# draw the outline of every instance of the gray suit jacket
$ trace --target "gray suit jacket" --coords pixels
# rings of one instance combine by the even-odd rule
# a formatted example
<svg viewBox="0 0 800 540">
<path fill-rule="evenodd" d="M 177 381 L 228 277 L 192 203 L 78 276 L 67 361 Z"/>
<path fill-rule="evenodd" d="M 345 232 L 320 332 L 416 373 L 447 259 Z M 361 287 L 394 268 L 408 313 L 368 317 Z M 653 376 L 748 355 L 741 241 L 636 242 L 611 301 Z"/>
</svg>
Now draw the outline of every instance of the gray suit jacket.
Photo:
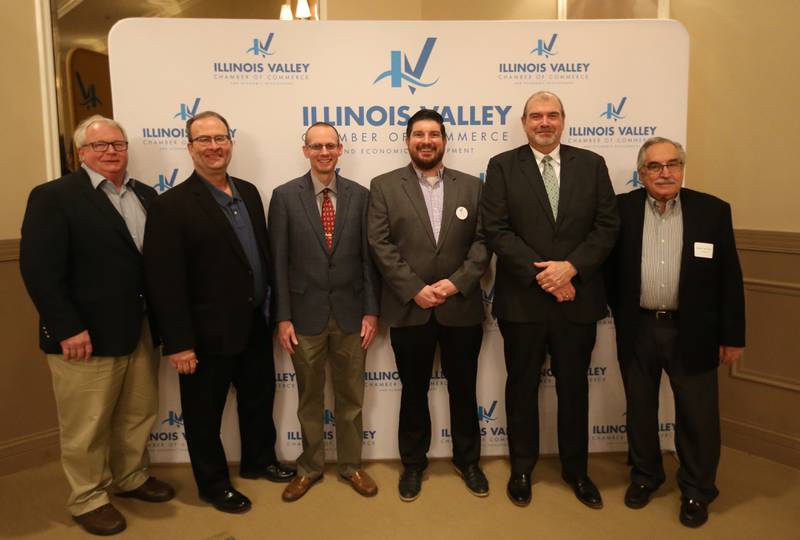
<svg viewBox="0 0 800 540">
<path fill-rule="evenodd" d="M 275 188 L 269 207 L 269 227 L 270 248 L 274 268 L 275 321 L 290 320 L 298 334 L 315 335 L 323 331 L 331 314 L 346 333 L 360 332 L 363 315 L 378 315 L 378 276 L 370 257 L 366 234 L 366 216 L 369 194 L 366 188 L 341 176 L 337 177 L 337 196 L 335 226 L 331 249 L 327 247 L 310 173 Z"/>
<path fill-rule="evenodd" d="M 485 243 L 479 215 L 479 203 L 482 187 L 479 179 L 452 169 L 444 169 L 444 197 L 442 221 L 438 245 L 435 240 L 418 178 L 413 167 L 409 165 L 377 177 L 372 181 L 368 217 L 368 238 L 376 263 L 383 277 L 381 304 L 381 318 L 388 324 L 395 327 L 421 325 L 430 320 L 431 310 L 424 310 L 415 303 L 414 296 L 426 285 L 448 277 L 460 291 L 434 310 L 437 321 L 448 326 L 467 326 L 481 323 L 484 317 L 479 281 L 487 268 L 490 256 Z M 465 219 L 457 218 L 456 211 L 461 206 L 468 211 Z"/>
</svg>

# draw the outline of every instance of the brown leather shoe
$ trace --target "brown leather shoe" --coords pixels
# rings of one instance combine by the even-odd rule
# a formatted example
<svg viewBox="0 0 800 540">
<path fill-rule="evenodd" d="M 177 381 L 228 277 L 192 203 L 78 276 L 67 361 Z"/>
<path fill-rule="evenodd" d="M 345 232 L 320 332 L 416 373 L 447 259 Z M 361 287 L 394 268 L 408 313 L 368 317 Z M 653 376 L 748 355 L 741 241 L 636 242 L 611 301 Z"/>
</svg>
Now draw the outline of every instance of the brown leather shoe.
<svg viewBox="0 0 800 540">
<path fill-rule="evenodd" d="M 311 486 L 322 478 L 322 475 L 315 477 L 297 475 L 292 479 L 283 491 L 282 498 L 285 502 L 292 502 L 297 500 L 304 496 L 311 487 Z"/>
<path fill-rule="evenodd" d="M 88 533 L 98 535 L 106 536 L 116 534 L 126 529 L 126 521 L 124 517 L 113 505 L 109 503 L 89 512 L 77 516 L 73 516 L 74 521 L 81 525 Z"/>
<path fill-rule="evenodd" d="M 372 478 L 363 470 L 359 470 L 349 475 L 340 475 L 342 479 L 350 483 L 355 491 L 361 495 L 367 497 L 371 497 L 376 495 L 378 491 L 378 487 Z"/>
<path fill-rule="evenodd" d="M 151 476 L 140 486 L 133 490 L 115 494 L 120 497 L 133 498 L 149 502 L 164 502 L 173 498 L 175 494 L 174 488 L 165 482 L 159 480 Z"/>
</svg>

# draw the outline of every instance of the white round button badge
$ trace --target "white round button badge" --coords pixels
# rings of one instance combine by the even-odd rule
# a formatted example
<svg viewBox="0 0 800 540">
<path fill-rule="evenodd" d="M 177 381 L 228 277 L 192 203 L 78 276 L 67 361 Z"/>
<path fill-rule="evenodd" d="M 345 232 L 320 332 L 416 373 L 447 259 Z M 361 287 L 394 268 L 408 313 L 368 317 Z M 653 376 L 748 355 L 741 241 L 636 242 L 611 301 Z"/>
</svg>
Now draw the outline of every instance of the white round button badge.
<svg viewBox="0 0 800 540">
<path fill-rule="evenodd" d="M 456 215 L 461 221 L 466 220 L 468 216 L 468 212 L 466 208 L 462 206 L 461 206 L 456 209 Z"/>
</svg>

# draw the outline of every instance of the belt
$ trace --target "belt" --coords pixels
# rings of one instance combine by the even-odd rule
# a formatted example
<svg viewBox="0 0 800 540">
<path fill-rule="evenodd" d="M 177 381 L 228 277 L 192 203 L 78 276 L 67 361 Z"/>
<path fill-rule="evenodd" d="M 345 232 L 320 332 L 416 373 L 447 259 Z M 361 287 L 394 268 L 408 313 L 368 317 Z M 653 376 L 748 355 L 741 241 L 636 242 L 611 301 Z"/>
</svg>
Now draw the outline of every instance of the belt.
<svg viewBox="0 0 800 540">
<path fill-rule="evenodd" d="M 678 311 L 660 310 L 650 310 L 641 308 L 641 313 L 649 318 L 653 318 L 657 320 L 672 320 L 678 318 Z"/>
</svg>

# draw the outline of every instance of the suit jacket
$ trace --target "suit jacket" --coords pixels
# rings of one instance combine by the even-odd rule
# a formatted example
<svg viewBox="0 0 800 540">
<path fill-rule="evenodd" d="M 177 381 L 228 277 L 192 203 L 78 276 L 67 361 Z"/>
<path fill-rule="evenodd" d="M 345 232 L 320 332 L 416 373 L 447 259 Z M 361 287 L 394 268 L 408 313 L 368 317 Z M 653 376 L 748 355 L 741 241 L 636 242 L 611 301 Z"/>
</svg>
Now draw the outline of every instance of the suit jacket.
<svg viewBox="0 0 800 540">
<path fill-rule="evenodd" d="M 145 233 L 144 259 L 149 297 L 162 336 L 164 353 L 171 354 L 189 349 L 201 354 L 222 355 L 236 355 L 246 348 L 255 318 L 253 313 L 263 307 L 256 305 L 253 272 L 236 233 L 202 179 L 194 172 L 187 180 L 158 197 L 151 206 Z M 231 178 L 247 208 L 262 258 L 265 280 L 269 283 L 269 252 L 263 203 L 256 187 L 250 183 L 236 178 Z M 269 331 L 265 324 L 263 332 Z"/>
<path fill-rule="evenodd" d="M 619 223 L 614 194 L 603 157 L 584 149 L 561 145 L 560 150 L 561 161 L 558 218 L 554 220 L 549 201 L 534 154 L 528 144 L 493 157 L 489 162 L 481 209 L 488 247 L 497 254 L 497 264 L 493 310 L 496 317 L 513 322 L 539 322 L 545 320 L 549 309 L 562 309 L 568 319 L 577 323 L 590 323 L 603 318 L 607 312 L 603 280 L 602 265 L 614 245 Z M 574 300 L 558 304 L 553 296 L 542 289 L 535 280 L 539 270 L 532 263 L 548 260 L 566 260 L 572 263 L 579 273 L 571 280 L 577 292 Z"/>
<path fill-rule="evenodd" d="M 332 246 L 330 250 L 325 239 L 319 210 L 310 173 L 277 187 L 273 192 L 269 209 L 269 232 L 271 253 L 274 266 L 275 298 L 275 317 L 277 321 L 290 320 L 298 334 L 315 335 L 323 331 L 332 313 L 339 326 L 347 333 L 360 333 L 362 319 L 365 314 L 378 315 L 378 277 L 369 252 L 366 233 L 366 215 L 369 193 L 366 188 L 343 177 L 337 177 L 336 211 Z"/>
<path fill-rule="evenodd" d="M 434 239 L 433 231 L 417 175 L 412 166 L 408 165 L 372 179 L 368 217 L 368 237 L 375 261 L 383 278 L 381 302 L 381 316 L 390 326 L 409 326 L 426 324 L 434 310 L 437 321 L 447 326 L 464 326 L 480 324 L 484 316 L 479 280 L 487 268 L 490 256 L 485 244 L 478 208 L 482 187 L 480 179 L 446 167 L 443 173 L 444 196 L 442 221 L 438 244 Z M 433 309 L 424 310 L 415 303 L 414 297 L 425 285 L 432 284 L 447 277 L 458 289 L 459 293 L 447 299 L 445 303 Z M 464 220 L 456 216 L 456 209 L 464 207 L 468 213 Z"/>
<path fill-rule="evenodd" d="M 132 353 L 140 338 L 145 307 L 144 296 L 145 288 L 142 258 L 122 217 L 102 190 L 94 188 L 87 173 L 82 169 L 34 188 L 29 197 L 22 227 L 20 266 L 23 280 L 40 316 L 39 335 L 40 349 L 49 354 L 61 354 L 60 341 L 88 329 L 95 356 L 122 356 Z M 146 211 L 157 192 L 152 188 L 134 180 L 133 190 Z"/>
<path fill-rule="evenodd" d="M 718 350 L 720 345 L 743 347 L 745 342 L 744 296 L 741 270 L 735 245 L 730 206 L 723 201 L 710 195 L 684 188 L 680 192 L 681 209 L 683 221 L 683 237 L 678 296 L 679 308 L 678 327 L 681 362 L 688 373 L 697 373 L 717 368 L 719 359 Z M 618 357 L 623 367 L 632 357 L 637 334 L 640 306 L 642 240 L 646 199 L 646 189 L 640 189 L 617 196 L 622 225 L 618 242 L 606 266 L 609 302 L 615 321 L 617 337 Z M 696 257 L 694 249 L 695 242 L 714 244 L 712 258 Z"/>
</svg>

